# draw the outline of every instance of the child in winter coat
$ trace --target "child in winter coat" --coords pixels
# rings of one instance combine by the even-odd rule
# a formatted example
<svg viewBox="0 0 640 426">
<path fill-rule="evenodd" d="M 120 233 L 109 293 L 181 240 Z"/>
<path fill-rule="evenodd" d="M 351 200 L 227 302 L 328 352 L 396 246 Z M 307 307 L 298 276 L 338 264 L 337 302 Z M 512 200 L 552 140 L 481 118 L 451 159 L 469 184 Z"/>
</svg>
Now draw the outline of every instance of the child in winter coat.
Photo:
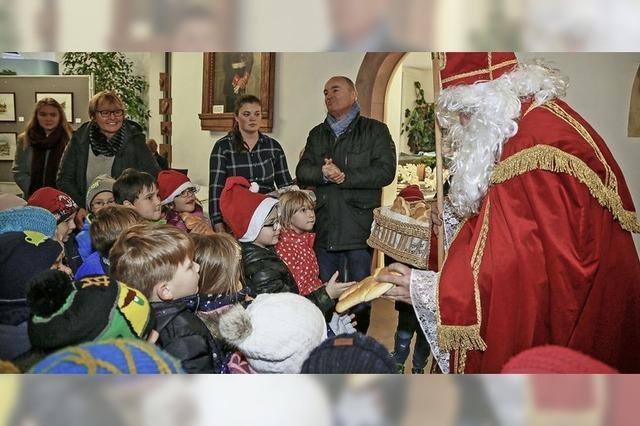
<svg viewBox="0 0 640 426">
<path fill-rule="evenodd" d="M 316 234 L 312 232 L 315 221 L 314 200 L 307 191 L 293 190 L 282 194 L 279 199 L 280 223 L 282 227 L 275 250 L 279 257 L 284 261 L 294 278 L 300 295 L 310 298 L 325 314 L 331 312 L 335 305 L 335 301 L 350 283 L 336 283 L 337 271 L 328 283 L 324 284 L 319 277 L 319 268 L 316 256 L 313 248 Z"/>
<path fill-rule="evenodd" d="M 93 217 L 90 227 L 90 234 L 92 245 L 96 250 L 85 261 L 78 269 L 75 275 L 75 279 L 78 280 L 86 276 L 98 274 L 109 274 L 109 251 L 119 236 L 134 225 L 143 223 L 145 219 L 135 210 L 119 205 L 109 205 L 99 210 Z"/>
<path fill-rule="evenodd" d="M 278 218 L 278 200 L 259 193 L 256 184 L 250 184 L 244 177 L 228 177 L 220 199 L 220 206 L 224 221 L 228 224 L 236 238 L 240 241 L 242 249 L 242 264 L 245 283 L 249 289 L 249 295 L 253 297 L 263 293 L 279 293 L 284 292 L 299 293 L 295 280 L 284 262 L 279 258 L 274 249 L 279 239 L 280 224 Z M 322 288 L 306 295 L 324 312 L 329 314 L 333 309 L 333 299 L 338 297 L 351 283 L 335 283 L 335 277 L 330 284 L 329 290 Z"/>
<path fill-rule="evenodd" d="M 193 242 L 185 233 L 170 225 L 153 225 L 145 224 L 134 226 L 120 235 L 109 254 L 110 272 L 114 278 L 131 284 L 149 299 L 156 321 L 156 329 L 159 334 L 157 345 L 182 362 L 183 369 L 189 373 L 224 373 L 228 372 L 220 343 L 215 340 L 206 326 L 180 299 L 198 294 L 199 266 L 194 260 L 194 249 Z"/>
<path fill-rule="evenodd" d="M 193 232 L 201 234 L 212 234 L 213 231 L 200 203 L 196 197 L 197 190 L 197 186 L 191 182 L 187 176 L 180 172 L 173 170 L 163 170 L 158 175 L 158 188 L 164 215 L 168 224 L 175 226 L 188 233 Z"/>
<path fill-rule="evenodd" d="M 88 212 L 84 220 L 83 225 L 80 231 L 75 237 L 78 247 L 78 251 L 84 263 L 90 255 L 96 251 L 92 244 L 89 229 L 93 218 L 102 208 L 115 203 L 113 192 L 113 185 L 115 180 L 108 175 L 99 175 L 93 181 L 87 190 L 86 199 L 86 204 Z"/>
</svg>

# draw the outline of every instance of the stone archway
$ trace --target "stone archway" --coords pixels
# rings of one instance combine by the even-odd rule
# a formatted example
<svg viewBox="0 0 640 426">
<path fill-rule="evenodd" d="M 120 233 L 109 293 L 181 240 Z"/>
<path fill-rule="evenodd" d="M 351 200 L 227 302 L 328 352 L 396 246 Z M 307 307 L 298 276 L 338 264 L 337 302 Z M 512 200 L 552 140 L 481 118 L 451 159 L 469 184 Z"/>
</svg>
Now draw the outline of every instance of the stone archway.
<svg viewBox="0 0 640 426">
<path fill-rule="evenodd" d="M 384 122 L 385 97 L 388 84 L 395 70 L 406 54 L 406 52 L 396 52 L 384 53 L 366 53 L 361 65 L 355 82 L 358 93 L 358 97 L 361 109 L 362 115 Z"/>
</svg>

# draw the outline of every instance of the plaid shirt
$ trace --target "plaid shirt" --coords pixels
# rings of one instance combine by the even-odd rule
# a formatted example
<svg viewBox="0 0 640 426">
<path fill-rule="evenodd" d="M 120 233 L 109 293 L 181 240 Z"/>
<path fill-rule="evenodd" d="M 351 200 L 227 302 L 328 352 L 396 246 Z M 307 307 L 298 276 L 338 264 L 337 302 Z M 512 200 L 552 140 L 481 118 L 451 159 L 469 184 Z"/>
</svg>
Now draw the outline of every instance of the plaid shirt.
<svg viewBox="0 0 640 426">
<path fill-rule="evenodd" d="M 219 201 L 227 176 L 243 176 L 251 182 L 255 182 L 259 185 L 261 193 L 268 193 L 280 188 L 293 184 L 288 168 L 284 151 L 279 143 L 274 139 L 260 133 L 258 141 L 252 151 L 237 152 L 233 146 L 232 135 L 230 134 L 217 141 L 214 146 L 210 157 L 209 212 L 212 224 L 222 223 L 222 217 L 219 206 Z"/>
</svg>

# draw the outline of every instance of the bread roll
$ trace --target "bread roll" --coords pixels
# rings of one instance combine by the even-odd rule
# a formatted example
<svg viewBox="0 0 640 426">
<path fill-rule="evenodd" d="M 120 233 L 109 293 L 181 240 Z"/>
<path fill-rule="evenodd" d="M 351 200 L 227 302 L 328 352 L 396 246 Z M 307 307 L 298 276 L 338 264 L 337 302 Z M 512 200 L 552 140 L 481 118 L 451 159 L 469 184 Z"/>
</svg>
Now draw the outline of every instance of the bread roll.
<svg viewBox="0 0 640 426">
<path fill-rule="evenodd" d="M 341 314 L 357 304 L 370 301 L 381 296 L 391 289 L 395 285 L 390 283 L 378 282 L 375 278 L 381 273 L 390 273 L 396 275 L 401 275 L 386 268 L 378 268 L 374 274 L 362 280 L 345 291 L 340 297 L 336 307 L 336 312 Z"/>
<path fill-rule="evenodd" d="M 411 212 L 409 203 L 402 197 L 398 196 L 394 201 L 392 207 L 391 206 L 391 211 L 407 216 L 410 216 L 410 212 Z"/>
<path fill-rule="evenodd" d="M 201 223 L 206 223 L 204 220 L 190 213 L 184 212 L 179 214 L 187 228 L 191 231 L 196 226 Z M 216 233 L 208 226 L 206 232 L 203 233 L 203 235 L 212 235 Z"/>
</svg>

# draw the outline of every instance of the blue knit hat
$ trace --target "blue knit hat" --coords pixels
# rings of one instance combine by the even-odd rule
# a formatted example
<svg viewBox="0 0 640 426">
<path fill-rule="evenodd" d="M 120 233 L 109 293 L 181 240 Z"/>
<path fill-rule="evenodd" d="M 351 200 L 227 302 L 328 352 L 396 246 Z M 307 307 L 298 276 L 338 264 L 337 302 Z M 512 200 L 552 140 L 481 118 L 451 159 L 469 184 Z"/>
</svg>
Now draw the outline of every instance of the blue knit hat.
<svg viewBox="0 0 640 426">
<path fill-rule="evenodd" d="M 175 359 L 157 347 L 142 340 L 126 339 L 112 339 L 96 342 L 92 342 L 66 348 L 50 355 L 32 367 L 29 373 L 44 374 L 172 374 L 183 373 L 180 363 Z"/>
<path fill-rule="evenodd" d="M 53 214 L 44 208 L 32 206 L 25 206 L 21 207 L 16 207 L 0 211 L 0 234 L 15 231 L 37 231 L 51 238 L 55 237 L 57 222 Z"/>
</svg>

